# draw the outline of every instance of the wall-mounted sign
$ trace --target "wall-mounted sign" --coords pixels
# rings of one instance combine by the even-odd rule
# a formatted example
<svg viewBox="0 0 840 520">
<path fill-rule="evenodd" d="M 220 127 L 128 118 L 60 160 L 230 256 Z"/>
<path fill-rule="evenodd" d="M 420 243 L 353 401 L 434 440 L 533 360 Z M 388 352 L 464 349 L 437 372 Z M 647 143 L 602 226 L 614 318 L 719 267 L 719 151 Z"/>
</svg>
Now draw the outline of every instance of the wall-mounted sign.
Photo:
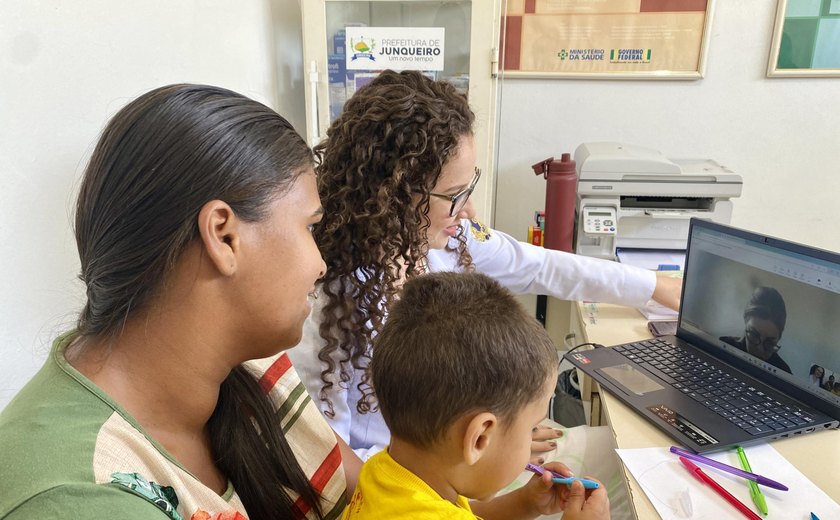
<svg viewBox="0 0 840 520">
<path fill-rule="evenodd" d="M 503 68 L 507 77 L 544 77 L 618 79 L 699 79 L 703 75 L 714 0 L 508 0 L 503 26 Z"/>
<path fill-rule="evenodd" d="M 404 70 L 439 71 L 444 70 L 444 28 L 440 27 L 421 28 L 417 27 L 357 27 L 347 26 L 346 31 L 346 70 L 381 70 L 385 69 Z"/>
</svg>

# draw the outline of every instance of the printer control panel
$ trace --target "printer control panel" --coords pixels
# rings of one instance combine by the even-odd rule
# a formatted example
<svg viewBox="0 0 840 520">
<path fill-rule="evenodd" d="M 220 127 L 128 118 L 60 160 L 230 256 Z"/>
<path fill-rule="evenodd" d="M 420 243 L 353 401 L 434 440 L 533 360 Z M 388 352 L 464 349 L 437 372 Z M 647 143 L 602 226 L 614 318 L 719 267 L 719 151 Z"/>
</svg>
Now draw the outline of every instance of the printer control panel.
<svg viewBox="0 0 840 520">
<path fill-rule="evenodd" d="M 616 209 L 613 207 L 606 207 L 584 206 L 583 212 L 584 224 L 584 231 L 586 234 L 603 235 L 616 235 L 617 223 Z"/>
</svg>

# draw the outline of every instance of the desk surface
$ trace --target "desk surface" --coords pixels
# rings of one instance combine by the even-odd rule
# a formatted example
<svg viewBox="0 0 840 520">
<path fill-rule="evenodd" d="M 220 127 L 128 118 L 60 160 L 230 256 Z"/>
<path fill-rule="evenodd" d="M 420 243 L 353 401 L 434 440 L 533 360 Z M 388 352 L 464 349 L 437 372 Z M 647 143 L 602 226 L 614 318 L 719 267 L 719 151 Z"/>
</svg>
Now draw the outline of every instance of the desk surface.
<svg viewBox="0 0 840 520">
<path fill-rule="evenodd" d="M 836 502 L 840 503 L 840 430 L 831 430 L 772 442 L 771 445 Z M 573 307 L 579 314 L 586 341 L 596 342 L 608 346 L 652 337 L 647 329 L 647 322 L 636 309 L 612 305 L 579 303 Z M 607 392 L 600 392 L 601 403 L 609 425 L 614 433 L 617 448 L 634 448 L 667 447 L 673 445 L 673 440 L 617 399 Z M 640 486 L 625 468 L 625 476 L 628 482 L 632 501 L 639 519 L 657 518 L 658 514 Z"/>
</svg>

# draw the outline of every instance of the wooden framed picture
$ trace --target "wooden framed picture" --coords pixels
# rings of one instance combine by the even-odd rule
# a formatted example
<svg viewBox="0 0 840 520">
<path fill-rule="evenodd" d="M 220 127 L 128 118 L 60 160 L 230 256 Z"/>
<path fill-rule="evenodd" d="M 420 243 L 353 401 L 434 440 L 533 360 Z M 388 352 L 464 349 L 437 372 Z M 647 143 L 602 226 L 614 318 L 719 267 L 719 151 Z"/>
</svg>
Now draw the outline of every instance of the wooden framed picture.
<svg viewBox="0 0 840 520">
<path fill-rule="evenodd" d="M 779 0 L 778 4 L 767 72 L 767 77 L 840 77 L 840 0 Z"/>
<path fill-rule="evenodd" d="M 502 43 L 502 69 L 505 77 L 533 77 L 599 79 L 698 79 L 703 78 L 712 16 L 713 0 L 507 0 L 505 4 Z"/>
</svg>

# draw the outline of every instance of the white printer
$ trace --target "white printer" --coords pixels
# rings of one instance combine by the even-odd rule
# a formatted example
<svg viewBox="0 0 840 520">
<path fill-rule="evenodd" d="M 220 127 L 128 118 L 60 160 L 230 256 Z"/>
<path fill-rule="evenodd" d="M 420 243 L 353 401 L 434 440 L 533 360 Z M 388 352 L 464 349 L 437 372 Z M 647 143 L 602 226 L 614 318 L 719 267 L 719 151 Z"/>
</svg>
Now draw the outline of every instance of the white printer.
<svg viewBox="0 0 840 520">
<path fill-rule="evenodd" d="M 575 245 L 577 254 L 615 260 L 617 248 L 658 249 L 686 249 L 689 218 L 696 217 L 726 224 L 730 222 L 733 204 L 731 199 L 741 196 L 742 178 L 727 168 L 710 159 L 668 159 L 656 150 L 613 142 L 582 143 L 574 153 L 578 177 Z"/>
</svg>

